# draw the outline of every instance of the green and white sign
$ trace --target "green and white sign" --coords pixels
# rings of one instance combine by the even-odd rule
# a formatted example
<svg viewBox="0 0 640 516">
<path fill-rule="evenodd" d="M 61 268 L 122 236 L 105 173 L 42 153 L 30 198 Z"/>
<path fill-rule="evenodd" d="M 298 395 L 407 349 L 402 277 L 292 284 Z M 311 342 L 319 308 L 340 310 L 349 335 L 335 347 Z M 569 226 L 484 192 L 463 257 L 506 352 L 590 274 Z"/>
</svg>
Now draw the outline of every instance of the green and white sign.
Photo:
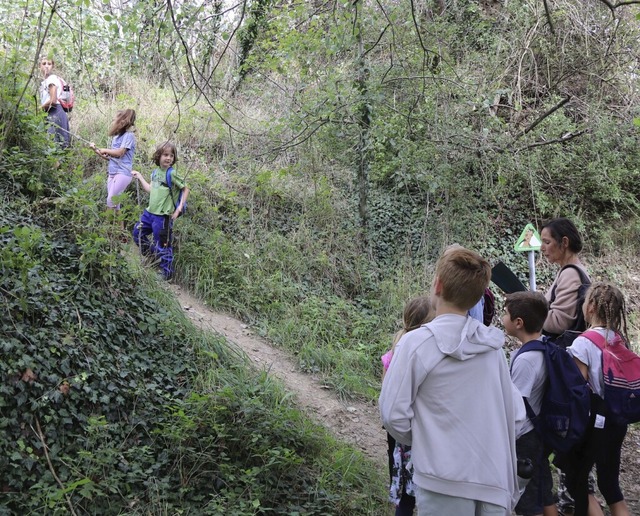
<svg viewBox="0 0 640 516">
<path fill-rule="evenodd" d="M 539 251 L 541 247 L 541 238 L 539 234 L 535 228 L 532 224 L 527 224 L 518 240 L 517 241 L 514 247 L 515 251 Z"/>
</svg>

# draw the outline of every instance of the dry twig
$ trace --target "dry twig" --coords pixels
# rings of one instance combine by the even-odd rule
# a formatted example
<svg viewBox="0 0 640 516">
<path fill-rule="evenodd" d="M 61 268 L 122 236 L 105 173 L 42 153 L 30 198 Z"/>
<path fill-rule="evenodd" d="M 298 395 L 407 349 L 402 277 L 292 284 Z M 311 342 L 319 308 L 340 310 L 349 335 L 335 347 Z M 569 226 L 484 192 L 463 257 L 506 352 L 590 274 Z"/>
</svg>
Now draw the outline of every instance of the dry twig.
<svg viewBox="0 0 640 516">
<path fill-rule="evenodd" d="M 564 143 L 577 137 L 583 134 L 588 131 L 585 129 L 580 131 L 574 132 L 570 132 L 565 134 L 561 137 L 550 140 L 544 140 L 540 141 L 524 146 L 520 148 L 515 151 L 516 153 L 533 148 L 541 146 L 554 144 L 559 143 Z"/>
<path fill-rule="evenodd" d="M 35 432 L 42 444 L 44 453 L 51 473 L 56 481 L 63 492 L 68 506 L 70 511 L 73 516 L 77 516 L 77 514 L 70 499 L 68 495 L 65 491 L 65 487 L 61 480 L 58 476 L 54 468 L 48 452 L 48 447 L 45 440 L 38 418 L 36 416 L 35 420 L 36 426 Z"/>
</svg>

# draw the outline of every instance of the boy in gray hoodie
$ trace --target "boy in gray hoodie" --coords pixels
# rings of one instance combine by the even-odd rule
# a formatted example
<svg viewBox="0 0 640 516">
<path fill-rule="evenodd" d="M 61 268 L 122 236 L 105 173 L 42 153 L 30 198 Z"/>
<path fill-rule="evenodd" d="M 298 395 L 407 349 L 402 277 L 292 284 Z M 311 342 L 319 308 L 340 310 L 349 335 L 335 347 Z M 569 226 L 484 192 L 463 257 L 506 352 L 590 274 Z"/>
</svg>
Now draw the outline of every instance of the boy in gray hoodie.
<svg viewBox="0 0 640 516">
<path fill-rule="evenodd" d="M 478 302 L 490 280 L 491 272 L 489 263 L 474 252 L 460 247 L 448 248 L 437 262 L 432 291 L 437 315 L 433 321 L 406 334 L 398 343 L 388 371 L 384 379 L 379 401 L 383 425 L 398 442 L 412 446 L 413 477 L 419 516 L 442 515 L 470 516 L 511 514 L 519 496 L 515 448 L 516 432 L 526 415 L 521 395 L 512 383 L 503 347 L 505 334 L 495 327 L 488 327 L 467 315 L 467 311 Z"/>
</svg>

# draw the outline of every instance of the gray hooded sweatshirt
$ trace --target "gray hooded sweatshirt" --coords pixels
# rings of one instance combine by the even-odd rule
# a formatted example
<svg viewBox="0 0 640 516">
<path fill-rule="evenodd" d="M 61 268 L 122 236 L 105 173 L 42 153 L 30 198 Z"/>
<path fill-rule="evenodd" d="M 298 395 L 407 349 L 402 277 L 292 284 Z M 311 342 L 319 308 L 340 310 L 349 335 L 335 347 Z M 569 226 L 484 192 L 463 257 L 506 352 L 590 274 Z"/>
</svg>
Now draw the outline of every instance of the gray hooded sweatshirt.
<svg viewBox="0 0 640 516">
<path fill-rule="evenodd" d="M 512 383 L 503 347 L 505 334 L 495 327 L 488 327 L 468 316 L 444 314 L 420 328 L 407 333 L 399 342 L 384 380 L 379 400 L 383 425 L 397 441 L 412 446 L 413 482 L 421 488 L 441 494 L 486 502 L 505 507 L 505 513 L 514 508 L 519 496 L 516 468 L 515 443 L 517 432 L 527 417 L 521 395 Z"/>
</svg>

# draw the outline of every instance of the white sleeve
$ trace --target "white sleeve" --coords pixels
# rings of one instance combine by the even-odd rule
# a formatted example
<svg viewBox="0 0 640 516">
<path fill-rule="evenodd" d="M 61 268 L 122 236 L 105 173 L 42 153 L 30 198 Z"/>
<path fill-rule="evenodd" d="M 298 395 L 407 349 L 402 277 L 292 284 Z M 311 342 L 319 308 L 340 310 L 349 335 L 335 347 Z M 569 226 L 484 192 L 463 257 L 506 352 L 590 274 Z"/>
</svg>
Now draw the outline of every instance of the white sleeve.
<svg viewBox="0 0 640 516">
<path fill-rule="evenodd" d="M 412 439 L 411 422 L 414 416 L 414 410 L 413 405 L 419 386 L 423 383 L 427 373 L 420 360 L 416 355 L 416 346 L 410 342 L 404 341 L 402 346 L 397 346 L 390 366 L 385 376 L 379 400 L 379 404 L 382 422 L 386 430 L 400 443 L 410 445 Z"/>
</svg>

